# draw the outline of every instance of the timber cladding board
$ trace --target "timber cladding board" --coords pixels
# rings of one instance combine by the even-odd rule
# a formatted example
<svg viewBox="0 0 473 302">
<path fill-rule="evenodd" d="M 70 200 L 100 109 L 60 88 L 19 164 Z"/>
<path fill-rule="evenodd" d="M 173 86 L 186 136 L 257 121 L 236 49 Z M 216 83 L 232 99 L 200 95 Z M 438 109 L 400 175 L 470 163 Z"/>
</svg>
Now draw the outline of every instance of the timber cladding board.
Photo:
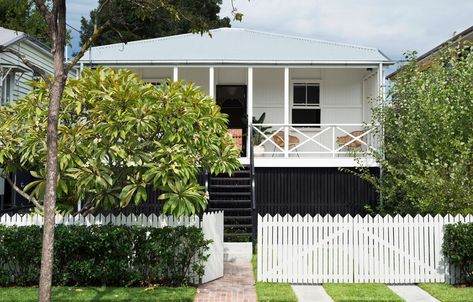
<svg viewBox="0 0 473 302">
<path fill-rule="evenodd" d="M 256 206 L 259 214 L 308 214 L 314 215 L 337 214 L 365 214 L 364 206 L 368 204 L 373 206 L 377 204 L 378 196 L 373 186 L 356 176 L 341 171 L 337 168 L 256 168 L 255 182 L 256 196 Z M 370 170 L 374 175 L 378 176 L 380 171 L 377 167 Z"/>
</svg>

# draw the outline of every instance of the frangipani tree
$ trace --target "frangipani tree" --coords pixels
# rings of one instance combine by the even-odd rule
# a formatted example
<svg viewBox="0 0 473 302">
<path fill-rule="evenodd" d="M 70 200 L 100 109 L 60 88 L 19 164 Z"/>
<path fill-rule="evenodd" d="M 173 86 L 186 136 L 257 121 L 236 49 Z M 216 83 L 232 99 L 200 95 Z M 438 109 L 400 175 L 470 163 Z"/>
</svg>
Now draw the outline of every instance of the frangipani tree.
<svg viewBox="0 0 473 302">
<path fill-rule="evenodd" d="M 132 202 L 137 204 L 147 199 L 146 187 L 150 185 L 165 192 L 158 198 L 166 199 L 163 210 L 176 216 L 193 214 L 205 209 L 207 201 L 197 181 L 197 174 L 204 169 L 212 173 L 230 173 L 239 167 L 238 152 L 227 130 L 227 119 L 215 102 L 194 85 L 181 82 L 167 82 L 158 87 L 143 83 L 136 74 L 126 70 L 115 70 L 107 68 L 99 68 L 95 70 L 84 70 L 79 80 L 69 79 L 63 94 L 62 108 L 59 114 L 58 143 L 59 180 L 58 185 L 58 209 L 71 210 L 81 200 L 84 211 L 99 207 L 125 206 Z M 42 206 L 45 184 L 46 133 L 48 100 L 48 90 L 44 82 L 33 83 L 34 89 L 29 95 L 12 106 L 0 109 L 0 166 L 4 168 L 4 176 L 10 182 L 8 174 L 18 168 L 30 171 L 37 180 L 31 183 L 23 191 L 15 187 L 24 196 Z"/>
</svg>

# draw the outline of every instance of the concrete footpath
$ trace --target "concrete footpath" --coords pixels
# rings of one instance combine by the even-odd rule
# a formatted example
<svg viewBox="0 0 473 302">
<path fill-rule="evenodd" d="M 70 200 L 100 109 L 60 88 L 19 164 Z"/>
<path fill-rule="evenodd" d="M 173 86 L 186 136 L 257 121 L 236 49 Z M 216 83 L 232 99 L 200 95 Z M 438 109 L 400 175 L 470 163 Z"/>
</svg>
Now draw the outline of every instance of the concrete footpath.
<svg viewBox="0 0 473 302">
<path fill-rule="evenodd" d="M 294 285 L 293 283 L 292 287 L 296 296 L 298 300 L 298 302 L 313 302 L 315 301 L 320 302 L 334 302 L 331 298 L 326 292 L 322 285 Z"/>
<path fill-rule="evenodd" d="M 388 287 L 407 302 L 438 302 L 440 301 L 436 299 L 419 287 L 415 285 L 389 285 Z"/>
</svg>

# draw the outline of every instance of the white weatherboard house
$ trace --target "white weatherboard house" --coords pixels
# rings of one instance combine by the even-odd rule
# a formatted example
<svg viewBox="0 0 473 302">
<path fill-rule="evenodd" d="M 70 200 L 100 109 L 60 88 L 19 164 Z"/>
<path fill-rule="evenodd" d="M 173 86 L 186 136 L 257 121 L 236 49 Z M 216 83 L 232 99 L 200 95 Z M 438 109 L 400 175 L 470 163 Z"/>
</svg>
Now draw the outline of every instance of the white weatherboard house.
<svg viewBox="0 0 473 302">
<path fill-rule="evenodd" d="M 37 77 L 32 70 L 22 63 L 20 59 L 11 53 L 5 52 L 0 52 L 0 107 L 9 104 L 26 95 L 32 89 L 27 83 Z M 17 51 L 27 59 L 48 73 L 53 73 L 53 62 L 49 47 L 25 33 L 0 27 L 0 46 L 13 49 Z M 29 203 L 28 201 L 18 195 L 0 178 L 0 211 L 7 209 L 20 207 Z M 19 172 L 12 177 L 19 187 L 24 187 L 28 182 L 30 177 L 28 172 Z"/>
<path fill-rule="evenodd" d="M 130 69 L 140 75 L 145 82 L 158 83 L 169 79 L 193 82 L 215 99 L 225 113 L 229 114 L 229 125 L 237 143 L 242 149 L 241 163 L 249 169 L 237 173 L 235 177 L 211 176 L 209 181 L 210 209 L 225 209 L 225 224 L 237 234 L 248 234 L 253 221 L 250 214 L 263 213 L 326 213 L 341 214 L 361 212 L 365 203 L 375 204 L 377 197 L 373 188 L 356 177 L 340 171 L 339 167 L 354 167 L 358 165 L 353 153 L 364 154 L 364 164 L 372 167 L 374 173 L 378 173 L 379 166 L 365 151 L 379 147 L 371 122 L 371 104 L 382 94 L 383 68 L 392 62 L 376 48 L 235 28 L 223 28 L 210 31 L 211 35 L 188 34 L 95 47 L 86 53 L 80 62 L 81 68 L 101 65 Z M 247 124 L 247 117 L 259 118 L 265 112 L 265 120 Z M 253 149 L 250 137 L 254 138 L 257 147 Z"/>
</svg>

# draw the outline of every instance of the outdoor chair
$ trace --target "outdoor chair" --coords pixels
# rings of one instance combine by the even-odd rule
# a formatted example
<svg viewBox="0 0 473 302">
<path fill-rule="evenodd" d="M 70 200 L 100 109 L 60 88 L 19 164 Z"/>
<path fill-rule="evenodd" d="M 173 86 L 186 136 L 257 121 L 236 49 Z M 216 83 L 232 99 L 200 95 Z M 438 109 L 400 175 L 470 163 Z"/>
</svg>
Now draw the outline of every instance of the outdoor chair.
<svg viewBox="0 0 473 302">
<path fill-rule="evenodd" d="M 275 133 L 272 138 L 275 144 L 284 149 L 285 144 L 284 139 L 284 131 L 280 131 L 276 133 Z M 290 149 L 295 148 L 297 156 L 300 157 L 298 153 L 298 151 L 296 147 L 300 142 L 299 138 L 295 136 L 291 135 L 289 135 L 289 139 L 288 148 Z M 275 145 L 273 153 L 273 158 L 274 156 L 274 151 L 276 151 L 276 147 Z"/>
<path fill-rule="evenodd" d="M 242 152 L 243 142 L 243 133 L 242 129 L 230 129 L 228 130 L 232 137 L 236 148 L 240 151 L 240 153 Z"/>
<path fill-rule="evenodd" d="M 366 132 L 361 130 L 357 130 L 355 131 L 350 132 L 351 136 L 347 134 L 347 135 L 337 137 L 336 142 L 339 146 L 343 146 L 347 148 L 349 150 L 353 151 L 357 149 L 361 149 L 362 145 L 363 145 L 361 141 L 365 141 L 367 136 L 363 136 L 354 141 L 349 144 L 347 144 L 347 143 L 351 141 L 356 137 L 363 135 Z M 345 146 L 346 143 L 347 145 Z"/>
</svg>

